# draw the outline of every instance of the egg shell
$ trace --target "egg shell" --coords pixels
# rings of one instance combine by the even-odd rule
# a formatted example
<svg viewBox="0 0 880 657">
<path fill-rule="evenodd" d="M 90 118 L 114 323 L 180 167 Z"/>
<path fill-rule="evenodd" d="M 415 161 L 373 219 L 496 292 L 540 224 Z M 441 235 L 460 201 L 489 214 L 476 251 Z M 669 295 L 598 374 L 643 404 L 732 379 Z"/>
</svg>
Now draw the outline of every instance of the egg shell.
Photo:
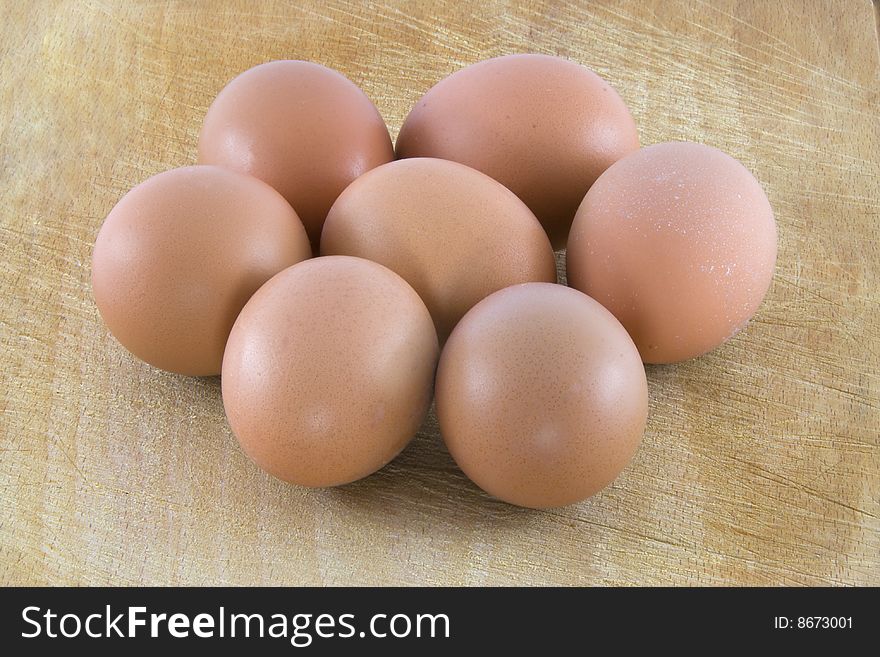
<svg viewBox="0 0 880 657">
<path fill-rule="evenodd" d="M 628 330 L 646 363 L 671 363 L 699 356 L 717 347 L 738 332 L 756 312 L 771 283 L 777 252 L 777 230 L 771 206 L 759 182 L 741 163 L 716 148 L 697 143 L 671 142 L 650 146 L 624 158 L 608 169 L 592 187 L 579 209 L 573 225 L 567 251 L 567 275 L 569 284 L 598 300 L 615 315 Z"/>
<path fill-rule="evenodd" d="M 151 177 L 128 192 L 109 213 L 97 236 L 92 259 L 92 285 L 95 302 L 111 333 L 133 354 L 156 367 L 177 373 L 202 376 L 219 374 L 226 340 L 237 315 L 251 295 L 275 273 L 311 256 L 309 241 L 296 213 L 280 194 L 260 180 L 216 166 L 192 166 L 170 170 Z"/>
<path fill-rule="evenodd" d="M 441 433 L 449 451 L 464 473 L 486 492 L 509 503 L 532 508 L 558 507 L 583 500 L 609 484 L 631 460 L 643 435 L 647 414 L 647 382 L 638 351 L 620 323 L 596 301 L 568 287 L 545 283 L 528 283 L 499 290 L 476 305 L 458 324 L 443 349 L 436 381 L 436 409 Z"/>
<path fill-rule="evenodd" d="M 354 257 L 338 256 L 313 259 L 280 272 L 258 291 L 241 312 L 230 336 L 223 365 L 222 394 L 228 420 L 245 453 L 260 467 L 281 480 L 305 486 L 319 487 L 341 485 L 363 477 L 386 465 L 411 439 L 423 420 L 431 401 L 434 374 L 439 349 L 431 317 L 418 295 L 403 279 L 382 265 Z"/>
<path fill-rule="evenodd" d="M 331 209 L 324 227 L 321 245 L 322 255 L 344 254 L 362 257 L 381 263 L 402 276 L 419 294 L 432 314 L 441 343 L 468 309 L 490 293 L 513 284 L 534 281 L 556 282 L 555 259 L 549 242 L 538 221 L 522 201 L 499 183 L 472 168 L 451 161 L 429 158 L 413 158 L 383 165 L 356 179 L 337 200 Z"/>
<path fill-rule="evenodd" d="M 387 128 L 377 109 L 364 92 L 339 72 L 315 63 L 292 60 L 281 60 L 258 65 L 237 76 L 221 91 L 207 112 L 198 142 L 198 161 L 202 163 L 222 165 L 260 178 L 278 190 L 296 210 L 304 224 L 316 251 L 326 214 L 339 193 L 353 180 L 371 168 L 394 159 L 393 148 Z"/>
<path fill-rule="evenodd" d="M 505 185 L 522 199 L 542 223 L 555 249 L 564 247 L 574 213 L 590 186 L 609 165 L 639 146 L 636 126 L 623 100 L 608 83 L 592 71 L 570 60 L 539 54 L 517 54 L 482 61 L 458 71 L 436 84 L 418 101 L 403 124 L 395 147 L 399 158 L 426 156 L 453 160 L 478 169 Z"/>
</svg>

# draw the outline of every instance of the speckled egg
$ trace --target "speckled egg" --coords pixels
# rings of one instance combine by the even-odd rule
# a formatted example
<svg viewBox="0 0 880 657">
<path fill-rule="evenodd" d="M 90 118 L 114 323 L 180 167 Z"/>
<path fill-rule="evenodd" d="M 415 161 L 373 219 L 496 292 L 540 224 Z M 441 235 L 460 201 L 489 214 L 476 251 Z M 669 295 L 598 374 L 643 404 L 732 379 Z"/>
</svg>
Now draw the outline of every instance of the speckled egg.
<svg viewBox="0 0 880 657">
<path fill-rule="evenodd" d="M 223 362 L 222 391 L 225 410 L 233 431 L 246 454 L 263 469 L 279 479 L 300 485 L 317 487 L 341 485 L 366 476 L 388 463 L 413 437 L 430 405 L 438 344 L 430 314 L 418 295 L 402 278 L 383 266 L 360 258 L 337 256 L 317 258 L 289 268 L 272 278 L 249 300 L 232 329 Z"/>
<path fill-rule="evenodd" d="M 198 145 L 199 162 L 225 166 L 262 179 L 279 191 L 294 208 L 302 220 L 316 251 L 327 212 L 338 195 L 349 183 L 367 170 L 393 159 L 394 155 L 389 133 L 377 109 L 363 91 L 339 72 L 312 62 L 282 60 L 265 63 L 241 73 L 220 92 L 206 114 Z"/>
<path fill-rule="evenodd" d="M 517 194 L 540 220 L 555 249 L 564 247 L 574 213 L 590 186 L 609 165 L 639 147 L 636 125 L 619 94 L 596 73 L 570 60 L 539 54 L 516 54 L 485 60 L 458 71 L 436 84 L 418 101 L 403 124 L 395 147 L 399 158 L 424 156 L 455 160 L 484 172 Z"/>
<path fill-rule="evenodd" d="M 467 313 L 452 333 L 442 353 L 436 381 L 436 407 L 441 433 L 450 453 L 467 476 L 491 495 L 516 505 L 537 508 L 557 507 L 583 500 L 609 484 L 629 462 L 641 441 L 647 418 L 647 387 L 644 369 L 637 350 L 621 324 L 596 301 L 571 288 L 548 283 L 530 283 L 506 288 L 489 296 Z"/>
<path fill-rule="evenodd" d="M 364 257 L 387 266 L 409 282 L 425 302 L 434 319 L 441 344 L 466 311 L 490 293 L 513 284 L 534 281 L 556 282 L 555 259 L 549 242 L 538 221 L 525 204 L 501 184 L 482 173 L 459 163 L 433 158 L 412 158 L 383 165 L 361 176 L 348 187 L 331 208 L 324 227 L 321 244 L 321 255 L 344 254 Z"/>
<path fill-rule="evenodd" d="M 567 250 L 568 283 L 599 301 L 620 320 L 632 337 L 646 363 L 672 363 L 704 354 L 734 336 L 756 312 L 771 283 L 777 252 L 777 231 L 771 206 L 759 182 L 741 163 L 716 148 L 696 143 L 672 142 L 649 146 L 615 163 L 600 177 L 583 200 L 573 224 Z"/>
<path fill-rule="evenodd" d="M 279 193 L 260 180 L 217 166 L 191 166 L 171 170 L 155 175 L 129 191 L 109 213 L 97 237 L 92 257 L 92 286 L 96 305 L 113 335 L 134 355 L 157 367 L 177 373 L 202 376 L 219 374 L 226 341 L 237 315 L 253 293 L 275 273 L 312 255 L 309 242 L 297 214 Z"/>
</svg>

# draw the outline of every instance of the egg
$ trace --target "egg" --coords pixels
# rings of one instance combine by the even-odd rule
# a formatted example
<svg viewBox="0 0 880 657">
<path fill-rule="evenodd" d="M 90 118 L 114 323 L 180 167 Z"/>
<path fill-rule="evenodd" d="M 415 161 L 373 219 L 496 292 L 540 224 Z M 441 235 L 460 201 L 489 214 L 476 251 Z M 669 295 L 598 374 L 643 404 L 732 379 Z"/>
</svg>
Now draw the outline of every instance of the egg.
<svg viewBox="0 0 880 657">
<path fill-rule="evenodd" d="M 316 251 L 327 212 L 335 199 L 350 182 L 369 169 L 395 159 L 388 130 L 376 107 L 360 89 L 339 72 L 311 62 L 284 60 L 262 64 L 240 74 L 221 91 L 207 112 L 198 142 L 199 163 L 222 165 L 264 180 L 281 193 L 295 209 L 302 220 Z"/>
<path fill-rule="evenodd" d="M 110 212 L 97 235 L 92 261 L 92 285 L 95 303 L 111 333 L 134 355 L 152 365 L 176 373 L 201 376 L 219 374 L 226 340 L 238 313 L 254 291 L 277 272 L 312 255 L 308 239 L 297 214 L 279 193 L 260 180 L 216 166 L 190 166 L 167 171 L 152 177 L 129 191 Z"/>
<path fill-rule="evenodd" d="M 489 296 L 468 312 L 454 330 L 442 352 L 436 380 L 436 409 L 441 433 L 450 453 L 466 475 L 486 492 L 509 503 L 532 508 L 551 508 L 584 500 L 610 483 L 631 460 L 642 438 L 647 418 L 647 387 L 644 369 L 637 349 L 619 322 L 596 301 L 571 288 L 548 283 L 530 283 L 508 287 Z"/>
<path fill-rule="evenodd" d="M 599 301 L 625 325 L 646 363 L 670 363 L 692 358 L 710 351 L 736 334 L 756 312 L 771 283 L 777 252 L 777 230 L 771 206 L 759 182 L 741 163 L 716 148 L 696 143 L 672 142 L 649 146 L 615 163 L 600 177 L 583 200 L 573 224 L 567 250 L 568 283 Z"/>
<path fill-rule="evenodd" d="M 466 311 L 490 293 L 513 284 L 532 281 L 556 281 L 556 266 L 551 246 L 538 221 L 522 201 L 499 183 L 472 168 L 450 161 L 428 158 L 413 158 L 383 165 L 356 179 L 339 197 L 328 214 L 321 241 L 321 254 L 353 255 L 379 262 L 402 276 L 421 296 L 432 315 L 441 343 Z"/>
<path fill-rule="evenodd" d="M 418 295 L 404 280 L 384 266 L 360 258 L 339 256 L 318 258 L 297 264 L 276 275 L 254 295 L 240 314 L 231 333 L 223 362 L 222 397 L 229 423 L 245 453 L 259 466 L 278 479 L 305 486 L 320 487 L 341 485 L 366 476 L 388 463 L 412 438 L 426 414 L 431 400 L 438 344 L 430 314 Z"/>
<path fill-rule="evenodd" d="M 561 58 L 536 54 L 517 54 L 486 60 L 457 71 L 434 86 L 417 103 L 402 125 L 395 149 L 400 158 L 424 156 L 454 160 L 484 172 L 517 194 L 540 220 L 556 249 L 564 247 L 574 213 L 590 186 L 607 167 L 639 146 L 635 123 L 622 99 L 606 81 L 585 67 Z"/>
</svg>

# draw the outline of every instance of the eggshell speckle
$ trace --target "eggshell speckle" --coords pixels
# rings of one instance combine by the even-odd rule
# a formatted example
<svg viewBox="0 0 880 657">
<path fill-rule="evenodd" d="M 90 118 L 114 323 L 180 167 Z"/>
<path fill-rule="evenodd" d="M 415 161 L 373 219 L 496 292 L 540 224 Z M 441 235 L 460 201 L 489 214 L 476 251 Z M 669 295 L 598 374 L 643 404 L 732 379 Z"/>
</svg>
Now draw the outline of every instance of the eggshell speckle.
<svg viewBox="0 0 880 657">
<path fill-rule="evenodd" d="M 696 143 L 672 142 L 647 147 L 617 162 L 601 176 L 584 199 L 573 224 L 567 251 L 568 283 L 599 301 L 621 321 L 635 341 L 646 363 L 671 363 L 704 354 L 733 336 L 755 314 L 771 283 L 777 252 L 777 232 L 772 210 L 759 182 L 741 163 L 716 148 Z"/>
<path fill-rule="evenodd" d="M 467 67 L 440 81 L 420 99 L 403 124 L 396 145 L 398 157 L 437 157 L 457 161 L 482 171 L 513 191 L 527 204 L 547 231 L 554 248 L 563 248 L 575 211 L 590 186 L 610 164 L 639 147 L 636 125 L 618 93 L 598 75 L 572 61 L 534 53 L 496 57 Z"/>
<path fill-rule="evenodd" d="M 286 267 L 310 257 L 311 251 L 305 231 L 295 212 L 279 193 L 261 181 L 220 167 L 194 166 L 170 170 L 152 177 L 129 191 L 110 212 L 97 237 L 92 258 L 92 286 L 96 305 L 113 335 L 137 357 L 159 368 L 188 375 L 219 375 L 226 340 L 238 313 L 252 294 L 268 279 Z"/>
<path fill-rule="evenodd" d="M 244 308 L 231 333 L 223 363 L 222 394 L 228 420 L 244 451 L 257 465 L 281 480 L 306 486 L 332 486 L 348 483 L 378 470 L 400 452 L 416 432 L 430 405 L 438 345 L 430 315 L 414 290 L 396 274 L 381 265 L 359 258 L 341 256 L 312 259 L 283 271 L 261 288 Z"/>
<path fill-rule="evenodd" d="M 258 65 L 237 76 L 219 94 L 207 112 L 199 140 L 199 162 L 226 166 L 266 181 L 284 196 L 301 217 L 316 251 L 326 214 L 335 199 L 349 183 L 364 172 L 394 158 L 390 135 L 376 107 L 358 87 L 339 72 L 311 62 L 283 60 Z"/>
<path fill-rule="evenodd" d="M 535 216 L 514 194 L 486 175 L 458 163 L 433 158 L 414 158 L 383 165 L 361 176 L 346 189 L 331 209 L 324 228 L 321 245 L 321 254 L 346 254 L 368 258 L 389 267 L 411 284 L 425 302 L 433 318 L 442 344 L 457 322 L 474 304 L 494 291 L 513 284 L 534 281 L 556 282 L 555 259 L 549 242 Z"/>
<path fill-rule="evenodd" d="M 468 477 L 487 492 L 510 503 L 533 508 L 546 508 L 570 504 L 589 497 L 610 483 L 630 461 L 641 440 L 647 417 L 647 383 L 639 354 L 622 325 L 595 300 L 562 285 L 531 283 L 506 288 L 487 297 L 466 314 L 451 335 L 441 355 L 436 384 L 436 407 L 441 433 L 452 456 Z"/>
</svg>

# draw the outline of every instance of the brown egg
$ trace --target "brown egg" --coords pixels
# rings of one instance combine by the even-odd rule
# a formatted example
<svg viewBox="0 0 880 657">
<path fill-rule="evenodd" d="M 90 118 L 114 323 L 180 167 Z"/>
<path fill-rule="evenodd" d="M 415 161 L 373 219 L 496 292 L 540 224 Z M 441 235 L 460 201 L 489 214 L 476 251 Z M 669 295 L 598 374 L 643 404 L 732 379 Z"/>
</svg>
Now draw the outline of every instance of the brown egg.
<svg viewBox="0 0 880 657">
<path fill-rule="evenodd" d="M 332 207 L 324 228 L 321 245 L 321 255 L 345 254 L 363 257 L 383 264 L 402 276 L 419 294 L 432 314 L 441 343 L 468 309 L 490 293 L 513 284 L 532 281 L 556 281 L 555 260 L 549 241 L 532 213 L 514 194 L 486 175 L 458 163 L 430 158 L 413 158 L 383 165 L 360 177 L 347 188 Z"/>
<path fill-rule="evenodd" d="M 350 182 L 369 169 L 394 159 L 392 144 L 386 127 L 376 107 L 360 89 L 340 73 L 315 63 L 288 60 L 271 62 L 249 69 L 231 81 L 219 94 L 207 112 L 199 141 L 199 162 L 222 165 L 260 178 L 278 190 L 290 203 L 301 217 L 316 251 L 327 212 L 335 199 Z"/>
<path fill-rule="evenodd" d="M 530 283 L 507 288 L 489 296 L 467 313 L 452 333 L 442 353 L 436 381 L 436 408 L 440 429 L 450 453 L 467 476 L 491 495 L 516 505 L 535 508 L 557 507 L 583 500 L 609 484 L 629 462 L 641 440 L 647 417 L 647 383 L 638 351 L 619 322 L 597 302 L 571 288 L 547 283 Z"/>
<path fill-rule="evenodd" d="M 279 193 L 260 180 L 215 166 L 193 166 L 170 170 L 150 178 L 127 193 L 108 215 L 97 237 L 92 259 L 92 286 L 97 307 L 113 335 L 137 357 L 157 367 L 174 372 L 198 376 L 219 374 L 226 340 L 237 315 L 251 295 L 275 273 L 312 255 L 306 233 L 295 212 Z"/>
<path fill-rule="evenodd" d="M 439 82 L 418 101 L 401 128 L 396 147 L 398 157 L 432 156 L 457 161 L 482 171 L 512 190 L 527 204 L 545 228 L 555 249 L 564 247 L 574 213 L 590 186 L 607 167 L 624 155 L 639 148 L 635 123 L 619 95 L 601 77 L 574 62 L 551 56 L 528 54 L 499 57 L 468 66 Z"/>
<path fill-rule="evenodd" d="M 717 149 L 702 144 L 673 142 L 649 146 L 619 161 L 602 175 L 582 202 L 573 225 L 567 251 L 568 283 L 599 301 L 615 315 L 628 330 L 646 363 L 672 363 L 704 354 L 733 336 L 753 316 L 770 286 L 777 252 L 777 234 L 772 209 L 759 183 L 741 163 Z"/>
<path fill-rule="evenodd" d="M 418 429 L 430 405 L 438 345 L 430 315 L 414 290 L 400 277 L 383 266 L 363 259 L 341 256 L 312 259 L 281 272 L 258 291 L 242 311 L 230 336 L 223 364 L 222 393 L 228 420 L 244 451 L 257 465 L 281 480 L 306 486 L 336 486 L 362 478 L 381 468 L 402 450 Z"/>
</svg>

